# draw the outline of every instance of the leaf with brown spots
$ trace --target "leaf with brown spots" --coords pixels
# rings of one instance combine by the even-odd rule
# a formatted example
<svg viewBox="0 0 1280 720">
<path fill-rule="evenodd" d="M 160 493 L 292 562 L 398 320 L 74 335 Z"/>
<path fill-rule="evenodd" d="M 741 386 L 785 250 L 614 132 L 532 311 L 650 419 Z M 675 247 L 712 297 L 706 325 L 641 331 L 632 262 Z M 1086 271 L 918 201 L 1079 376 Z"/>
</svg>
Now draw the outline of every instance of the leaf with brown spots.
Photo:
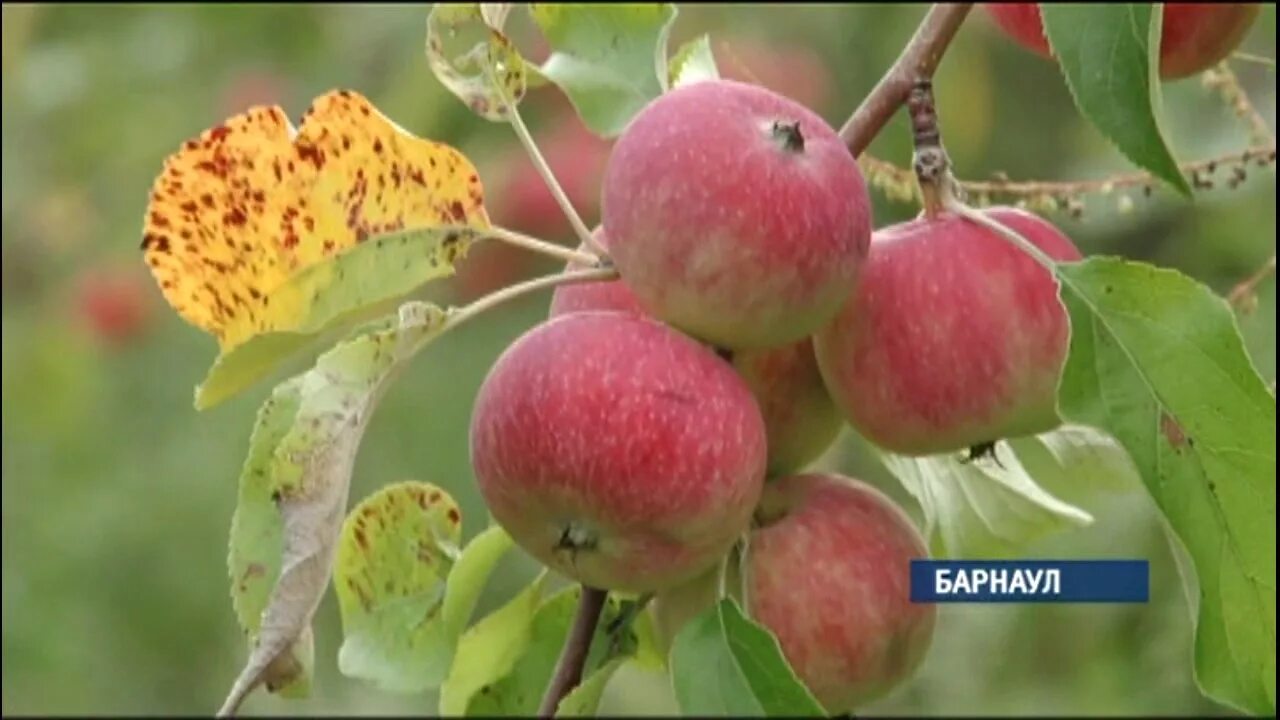
<svg viewBox="0 0 1280 720">
<path fill-rule="evenodd" d="M 1276 454 L 1276 400 L 1249 359 L 1229 305 L 1207 287 L 1174 271 L 1120 259 L 1099 257 L 1055 267 L 1072 327 L 1069 355 L 1059 389 L 1059 410 L 1065 420 L 1100 428 L 1115 438 L 1129 454 L 1145 487 L 1168 522 L 1169 529 L 1192 562 L 1194 578 L 1186 578 L 1192 607 L 1196 608 L 1195 675 L 1201 690 L 1216 700 L 1255 714 L 1274 714 L 1276 684 Z"/>
<path fill-rule="evenodd" d="M 294 423 L 301 401 L 299 391 L 301 378 L 293 378 L 277 387 L 260 409 L 250 442 L 250 450 L 241 475 L 237 505 L 233 516 L 228 561 L 233 606 L 238 620 L 252 647 L 256 642 L 271 589 L 279 576 L 283 545 L 283 521 L 272 495 L 276 492 L 269 469 L 273 451 Z M 304 696 L 309 678 L 298 676 L 298 683 L 283 682 L 280 692 L 287 696 Z M 297 657 L 299 653 L 289 652 L 288 656 Z"/>
<path fill-rule="evenodd" d="M 485 235 L 486 230 L 457 226 L 445 226 L 427 229 L 401 231 L 369 240 L 328 260 L 309 266 L 291 276 L 277 290 L 272 300 L 289 301 L 305 309 L 292 330 L 265 332 L 219 355 L 196 392 L 195 407 L 202 410 L 213 406 L 253 385 L 277 369 L 285 361 L 335 341 L 357 324 L 386 314 L 429 279 L 453 275 L 455 263 L 464 257 L 471 244 Z"/>
<path fill-rule="evenodd" d="M 343 89 L 317 97 L 295 131 L 280 107 L 256 107 L 184 143 L 166 162 L 154 184 L 145 216 L 142 247 L 145 259 L 169 304 L 185 319 L 216 337 L 224 354 L 256 336 L 271 332 L 301 332 L 317 326 L 313 293 L 330 285 L 355 282 L 338 267 L 315 271 L 302 286 L 289 283 L 293 276 L 378 236 L 406 230 L 461 226 L 484 230 L 489 224 L 478 174 L 466 157 L 448 145 L 414 137 L 381 114 L 365 97 Z M 439 267 L 452 265 L 427 249 L 428 260 L 411 269 L 418 285 L 443 274 Z M 351 298 L 345 310 L 353 310 L 370 298 Z"/>
<path fill-rule="evenodd" d="M 451 496 L 432 484 L 407 481 L 381 489 L 354 507 L 344 523 L 338 546 L 333 580 L 342 616 L 344 641 L 338 656 L 339 670 L 350 677 L 368 680 L 384 690 L 409 693 L 431 689 L 444 679 L 453 650 L 447 641 L 442 614 L 446 580 L 459 554 L 461 527 L 459 508 Z"/>
<path fill-rule="evenodd" d="M 411 302 L 402 307 L 395 324 L 342 343 L 319 358 L 313 369 L 279 386 L 260 412 L 241 480 L 240 504 L 233 519 L 229 567 L 237 615 L 251 642 L 250 656 L 218 714 L 232 715 L 249 692 L 264 682 L 271 687 L 301 664 L 305 669 L 311 620 L 329 580 L 358 446 L 374 409 L 400 364 L 437 336 L 446 325 L 447 315 L 436 306 Z"/>
<path fill-rule="evenodd" d="M 429 14 L 427 23 L 426 56 L 433 73 L 440 82 L 479 116 L 492 121 L 499 121 L 508 119 L 508 103 L 518 104 L 526 93 L 528 65 L 501 29 L 510 9 L 509 4 L 452 4 L 436 3 Z"/>
</svg>

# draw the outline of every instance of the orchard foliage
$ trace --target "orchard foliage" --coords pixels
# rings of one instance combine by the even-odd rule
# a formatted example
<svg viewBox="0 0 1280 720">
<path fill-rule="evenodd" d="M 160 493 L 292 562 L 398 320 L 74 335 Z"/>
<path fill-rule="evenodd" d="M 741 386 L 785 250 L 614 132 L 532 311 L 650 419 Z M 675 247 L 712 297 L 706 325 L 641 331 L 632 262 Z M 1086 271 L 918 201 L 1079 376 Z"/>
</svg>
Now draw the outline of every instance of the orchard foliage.
<svg viewBox="0 0 1280 720">
<path fill-rule="evenodd" d="M 248 641 L 249 657 L 222 710 L 230 714 L 258 686 L 291 698 L 309 692 L 316 655 L 310 621 L 331 582 L 339 600 L 345 638 L 337 656 L 340 672 L 391 692 L 439 691 L 441 714 L 534 714 L 568 637 L 581 645 L 580 678 L 542 710 L 592 715 L 612 672 L 628 661 L 668 670 L 682 710 L 700 714 L 842 713 L 903 683 L 928 649 L 933 609 L 905 605 L 907 558 L 1015 556 L 1032 537 L 1093 521 L 1060 492 L 1148 493 L 1165 516 L 1196 615 L 1194 675 L 1208 697 L 1251 713 L 1275 713 L 1275 395 L 1250 362 L 1229 304 L 1190 276 L 1113 256 L 1083 258 L 1047 222 L 1009 211 L 973 211 L 948 189 L 926 197 L 926 219 L 872 233 L 866 184 L 844 138 L 811 111 L 773 93 L 722 80 L 707 37 L 668 49 L 675 5 L 528 6 L 551 51 L 541 65 L 526 58 L 503 30 L 514 5 L 436 5 L 426 18 L 425 58 L 438 80 L 482 119 L 510 124 L 541 169 L 546 169 L 518 111 L 529 92 L 564 92 L 590 132 L 618 140 L 602 187 L 606 236 L 588 230 L 547 172 L 547 179 L 583 245 L 572 251 L 490 223 L 482 179 L 466 156 L 443 142 L 415 137 L 350 89 L 319 96 L 295 128 L 280 107 L 259 107 L 213 126 L 166 158 L 146 209 L 142 254 L 173 311 L 217 341 L 219 351 L 195 398 L 203 410 L 304 362 L 312 367 L 277 384 L 260 408 L 243 468 L 228 557 L 234 611 Z M 525 335 L 496 366 L 473 417 L 473 462 L 496 521 L 464 544 L 464 517 L 444 490 L 412 480 L 385 487 L 348 510 L 348 490 L 363 431 L 397 377 L 422 348 L 506 298 L 563 282 L 611 281 L 635 297 L 589 297 L 602 283 L 560 287 L 554 319 Z M 1176 18 L 1156 4 L 1023 7 L 1017 37 L 1055 59 L 1081 113 L 1129 160 L 1189 199 L 1192 189 L 1159 125 L 1161 69 L 1170 67 Z M 829 444 L 834 407 L 865 436 L 924 511 L 922 534 L 885 498 L 849 479 L 791 475 L 822 449 L 779 450 L 781 428 L 807 422 Z M 456 309 L 409 300 L 424 284 L 453 274 L 474 243 L 504 241 L 572 261 L 565 274 L 510 287 Z M 499 560 L 518 544 L 551 568 L 489 615 L 472 617 L 479 594 Z M 842 639 L 815 632 L 792 602 L 812 592 L 816 609 L 850 599 L 852 586 L 875 587 L 877 608 L 851 605 L 840 617 L 861 624 Z M 573 608 L 598 589 L 558 587 L 552 570 L 610 591 L 580 638 Z M 805 552 L 808 531 L 845 551 L 830 559 Z M 827 505 L 769 499 L 812 484 Z M 986 356 L 966 357 L 957 340 L 977 329 Z M 696 595 L 681 623 L 670 623 L 672 596 Z M 790 394 L 803 395 L 800 416 L 773 422 Z M 876 565 L 874 576 L 847 574 L 857 559 Z M 868 638 L 902 646 L 877 655 Z"/>
</svg>

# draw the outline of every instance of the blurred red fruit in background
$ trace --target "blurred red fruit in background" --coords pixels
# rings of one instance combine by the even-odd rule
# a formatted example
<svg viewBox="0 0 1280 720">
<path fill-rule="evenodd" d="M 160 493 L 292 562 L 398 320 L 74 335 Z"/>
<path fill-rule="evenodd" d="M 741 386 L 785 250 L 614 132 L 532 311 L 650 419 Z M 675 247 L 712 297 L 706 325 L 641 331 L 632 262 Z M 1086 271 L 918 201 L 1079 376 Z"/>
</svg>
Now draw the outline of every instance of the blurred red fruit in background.
<svg viewBox="0 0 1280 720">
<path fill-rule="evenodd" d="M 143 268 L 110 266 L 87 268 L 73 280 L 73 302 L 75 321 L 98 342 L 109 347 L 121 347 L 140 338 L 150 325 L 154 314 L 152 291 L 153 284 Z"/>
<path fill-rule="evenodd" d="M 833 77 L 819 53 L 808 47 L 768 43 L 745 35 L 713 42 L 712 48 L 721 76 L 725 78 L 760 85 L 795 101 L 820 114 L 833 99 Z"/>
</svg>

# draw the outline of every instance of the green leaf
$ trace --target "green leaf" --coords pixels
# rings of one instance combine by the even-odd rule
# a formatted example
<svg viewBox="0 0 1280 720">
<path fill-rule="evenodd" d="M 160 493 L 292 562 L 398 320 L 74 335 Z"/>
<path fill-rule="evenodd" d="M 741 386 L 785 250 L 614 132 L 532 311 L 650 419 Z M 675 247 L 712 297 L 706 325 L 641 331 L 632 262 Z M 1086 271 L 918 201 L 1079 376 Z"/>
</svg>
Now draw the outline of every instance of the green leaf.
<svg viewBox="0 0 1280 720">
<path fill-rule="evenodd" d="M 1086 509 L 1093 503 L 1100 502 L 1117 493 L 1142 491 L 1141 479 L 1127 452 L 1114 438 L 1094 428 L 1080 425 L 1064 425 L 1056 430 L 1036 436 L 1011 438 L 1009 444 L 1031 478 L 1040 486 L 1061 500 Z"/>
<path fill-rule="evenodd" d="M 442 615 L 447 635 L 454 645 L 464 631 L 485 584 L 496 564 L 507 551 L 513 547 L 513 541 L 499 525 L 493 525 L 478 535 L 467 545 L 449 573 L 443 603 Z"/>
<path fill-rule="evenodd" d="M 675 4 L 539 4 L 529 4 L 532 16 L 550 44 L 552 53 L 539 71 L 564 91 L 589 129 L 602 137 L 616 137 L 640 110 L 666 90 L 668 81 L 667 36 L 677 14 Z"/>
<path fill-rule="evenodd" d="M 493 121 L 505 121 L 509 116 L 508 103 L 518 104 L 526 93 L 528 65 L 502 30 L 510 8 L 510 4 L 456 4 L 436 3 L 430 12 L 427 23 L 426 56 L 436 78 L 480 117 Z"/>
<path fill-rule="evenodd" d="M 548 576 L 545 570 L 527 587 L 505 605 L 484 618 L 464 633 L 459 641 L 454 660 L 447 678 L 441 687 L 439 702 L 439 714 L 443 716 L 464 716 L 473 697 L 483 688 L 507 675 L 523 654 L 530 641 L 534 616 L 541 601 Z"/>
<path fill-rule="evenodd" d="M 992 558 L 1016 556 L 1029 542 L 1050 533 L 1091 524 L 1093 519 L 1090 514 L 1053 496 L 1033 480 L 1005 440 L 995 444 L 994 457 L 980 457 L 971 461 L 960 453 L 910 457 L 880 451 L 882 461 L 921 505 L 925 518 L 925 536 L 930 538 L 931 554 L 937 557 L 977 557 Z"/>
<path fill-rule="evenodd" d="M 683 44 L 672 58 L 669 66 L 670 84 L 672 88 L 705 80 L 714 80 L 720 77 L 711 46 L 709 35 L 705 34 Z"/>
<path fill-rule="evenodd" d="M 725 597 L 685 626 L 676 637 L 670 655 L 670 671 L 679 708 L 685 715 L 717 716 L 825 716 L 824 710 L 795 674 L 783 656 L 776 639 L 769 631 L 744 616 L 736 601 Z"/>
<path fill-rule="evenodd" d="M 595 715 L 599 705 L 603 691 L 615 672 L 628 659 L 624 657 L 616 657 L 587 675 L 579 685 L 562 698 L 555 713 L 555 717 L 591 717 Z"/>
<path fill-rule="evenodd" d="M 294 274 L 270 295 L 278 306 L 286 302 L 307 309 L 288 330 L 259 334 L 219 356 L 196 391 L 195 408 L 206 410 L 264 379 L 286 361 L 298 358 L 303 352 L 333 342 L 359 324 L 391 312 L 405 297 L 431 280 L 453 275 L 455 262 L 464 256 L 471 243 L 485 235 L 486 230 L 462 226 L 444 226 L 412 230 L 375 237 Z"/>
<path fill-rule="evenodd" d="M 1205 693 L 1216 700 L 1252 713 L 1275 713 L 1276 400 L 1250 363 L 1228 304 L 1205 287 L 1174 271 L 1113 258 L 1094 258 L 1058 266 L 1062 297 L 1073 326 L 1069 356 L 1059 391 L 1059 409 L 1065 419 L 1105 429 L 1127 449 L 1147 488 L 1192 561 L 1199 583 L 1195 655 L 1196 679 Z"/>
<path fill-rule="evenodd" d="M 528 642 L 508 672 L 479 689 L 468 705 L 467 714 L 474 716 L 535 716 L 565 642 L 577 608 L 580 587 L 574 586 L 565 589 L 546 600 L 537 610 L 532 620 Z M 635 638 L 629 627 L 619 628 L 617 637 L 609 632 L 619 617 L 624 604 L 610 595 L 602 611 L 583 670 L 583 678 L 590 678 L 614 660 L 633 654 L 636 648 Z M 593 702 L 592 689 L 588 688 L 572 702 L 580 710 Z M 602 687 L 607 681 L 607 676 L 595 681 Z"/>
<path fill-rule="evenodd" d="M 1161 133 L 1156 113 L 1161 106 L 1158 62 L 1161 27 L 1160 5 L 1148 3 L 1118 4 L 1071 4 L 1041 3 L 1040 7 L 1046 36 L 1057 59 L 1074 100 L 1081 113 L 1133 163 L 1165 181 L 1184 196 L 1190 197 L 1191 190 Z"/>
<path fill-rule="evenodd" d="M 347 341 L 319 357 L 313 369 L 281 385 L 260 411 L 241 479 L 240 499 L 245 502 L 233 519 L 229 564 L 237 613 L 252 641 L 249 659 L 233 685 L 220 714 L 232 713 L 256 686 L 266 681 L 269 688 L 290 681 L 305 665 L 310 623 L 332 573 L 334 550 L 342 522 L 355 458 L 365 427 L 395 367 L 445 328 L 446 313 L 425 303 L 408 303 L 402 308 L 394 326 Z M 272 584 L 263 608 L 262 583 Z M 273 508 L 279 517 L 272 519 L 266 507 Z"/>
<path fill-rule="evenodd" d="M 432 484 L 407 481 L 380 489 L 352 510 L 343 526 L 336 555 L 333 581 L 343 621 L 344 641 L 338 656 L 340 672 L 350 677 L 369 680 L 382 689 L 409 694 L 437 687 L 446 675 L 454 646 L 447 638 L 441 613 L 446 583 L 458 550 L 461 529 L 459 508 L 451 496 Z"/>
<path fill-rule="evenodd" d="M 250 450 L 241 475 L 236 509 L 233 515 L 228 560 L 233 608 L 251 647 L 256 643 L 271 590 L 279 577 L 283 550 L 283 519 L 273 498 L 276 488 L 268 470 L 274 450 L 293 425 L 301 403 L 300 390 L 301 378 L 293 378 L 277 387 L 259 410 L 250 442 Z M 289 677 L 278 678 L 275 684 L 283 696 L 306 696 L 310 681 L 309 672 L 303 671 Z M 301 668 L 310 668 L 314 658 L 306 658 L 301 648 L 292 648 L 286 655 Z"/>
</svg>

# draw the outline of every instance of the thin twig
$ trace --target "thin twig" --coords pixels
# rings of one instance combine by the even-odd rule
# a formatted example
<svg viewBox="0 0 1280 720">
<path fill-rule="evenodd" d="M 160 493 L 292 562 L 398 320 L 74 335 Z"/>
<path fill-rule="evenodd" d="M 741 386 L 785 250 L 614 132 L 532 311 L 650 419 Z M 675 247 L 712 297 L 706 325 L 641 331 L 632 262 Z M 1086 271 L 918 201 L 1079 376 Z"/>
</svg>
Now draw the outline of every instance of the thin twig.
<svg viewBox="0 0 1280 720">
<path fill-rule="evenodd" d="M 585 265 L 589 267 L 597 266 L 600 261 L 600 256 L 552 243 L 503 227 L 493 226 L 488 229 L 488 237 L 504 242 L 511 245 L 543 254 L 555 258 Z"/>
<path fill-rule="evenodd" d="M 1226 297 L 1230 304 L 1243 312 L 1251 312 L 1257 302 L 1256 293 L 1257 286 L 1276 271 L 1276 256 L 1274 255 L 1249 277 L 1236 285 Z"/>
<path fill-rule="evenodd" d="M 506 287 L 489 294 L 463 307 L 450 310 L 449 328 L 452 328 L 502 303 L 520 296 L 542 289 L 568 283 L 615 280 L 619 277 L 617 271 L 612 267 L 599 267 L 582 270 L 572 270 L 536 278 Z"/>
<path fill-rule="evenodd" d="M 1147 172 L 1133 172 L 1099 179 L 1075 181 L 1017 181 L 1002 179 L 979 181 L 962 181 L 958 184 L 970 196 L 1001 196 L 1017 198 L 1045 197 L 1052 198 L 1063 198 L 1096 193 L 1108 193 L 1116 189 L 1137 188 L 1150 188 L 1161 182 Z M 1183 163 L 1178 166 L 1184 173 L 1198 179 L 1194 186 L 1201 189 L 1212 186 L 1210 176 L 1222 168 L 1272 165 L 1276 159 L 1276 145 L 1273 143 L 1249 147 L 1242 151 L 1235 151 L 1207 159 Z M 912 170 L 875 157 L 864 154 L 859 161 L 874 186 L 881 187 L 892 200 L 910 201 L 916 197 L 915 176 Z"/>
<path fill-rule="evenodd" d="M 1235 60 L 1262 65 L 1274 69 L 1275 65 L 1275 60 L 1264 56 L 1238 51 L 1232 54 L 1231 58 Z"/>
<path fill-rule="evenodd" d="M 507 117 L 510 124 L 539 174 L 543 179 L 572 226 L 580 241 L 586 249 L 598 256 L 607 257 L 604 248 L 596 241 L 567 196 L 541 152 L 519 113 L 517 105 L 508 98 L 501 84 L 496 78 L 492 67 L 486 65 L 486 71 L 493 87 L 507 107 Z"/>
<path fill-rule="evenodd" d="M 902 53 L 840 130 L 840 136 L 855 157 L 859 156 L 902 104 L 916 81 L 932 77 L 945 51 L 972 7 L 972 3 L 936 3 L 931 7 Z"/>
<path fill-rule="evenodd" d="M 1241 120 L 1248 126 L 1252 143 L 1257 144 L 1275 143 L 1275 136 L 1265 119 L 1253 104 L 1228 63 L 1224 61 L 1204 74 L 1204 83 L 1209 87 L 1216 89 L 1224 101 Z"/>
<path fill-rule="evenodd" d="M 560 703 L 581 681 L 584 667 L 595 631 L 604 607 L 608 592 L 582 585 L 578 605 L 572 627 L 567 637 L 553 675 L 538 710 L 538 718 L 553 718 Z"/>
</svg>

